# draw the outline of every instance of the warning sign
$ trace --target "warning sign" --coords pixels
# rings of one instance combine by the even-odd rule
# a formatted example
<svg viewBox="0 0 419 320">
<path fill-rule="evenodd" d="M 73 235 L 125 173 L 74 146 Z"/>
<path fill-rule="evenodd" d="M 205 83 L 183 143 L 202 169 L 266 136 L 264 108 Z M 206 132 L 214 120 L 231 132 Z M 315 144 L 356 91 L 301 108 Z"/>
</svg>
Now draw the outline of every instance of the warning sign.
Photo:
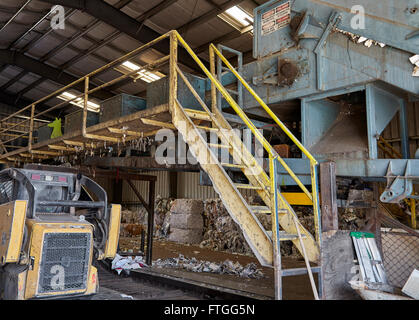
<svg viewBox="0 0 419 320">
<path fill-rule="evenodd" d="M 291 18 L 291 10 L 290 3 L 289 1 L 285 3 L 264 13 L 262 16 L 261 25 L 261 33 L 263 37 L 286 26 L 290 24 Z"/>
</svg>

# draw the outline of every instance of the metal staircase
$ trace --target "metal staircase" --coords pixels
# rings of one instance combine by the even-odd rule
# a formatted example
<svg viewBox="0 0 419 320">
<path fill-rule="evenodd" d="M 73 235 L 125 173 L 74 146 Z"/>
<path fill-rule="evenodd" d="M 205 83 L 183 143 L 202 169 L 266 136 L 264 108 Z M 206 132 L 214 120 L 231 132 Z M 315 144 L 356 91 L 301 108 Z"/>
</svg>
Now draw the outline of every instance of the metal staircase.
<svg viewBox="0 0 419 320">
<path fill-rule="evenodd" d="M 169 104 L 173 123 L 189 147 L 192 153 L 213 182 L 214 188 L 219 195 L 232 218 L 240 226 L 249 245 L 262 265 L 275 267 L 276 299 L 282 299 L 282 277 L 308 273 L 315 298 L 320 299 L 313 277 L 313 271 L 319 274 L 319 289 L 321 297 L 321 267 L 310 267 L 310 261 L 320 265 L 320 231 L 316 168 L 317 162 L 244 80 L 215 46 L 210 45 L 211 71 L 206 68 L 192 50 L 175 30 L 171 32 L 170 93 Z M 312 165 L 312 193 L 305 187 L 254 125 L 228 91 L 216 78 L 214 57 L 217 56 L 237 78 L 241 85 L 247 89 L 308 158 Z M 282 165 L 295 180 L 313 204 L 317 241 L 302 225 L 292 207 L 281 193 L 278 183 L 277 174 L 279 165 Z M 237 113 L 269 155 L 269 176 L 265 171 L 232 128 L 217 106 L 217 90 Z M 210 110 L 178 66 L 176 55 L 178 42 L 186 49 L 211 81 L 212 87 L 211 93 L 212 106 Z M 280 241 L 291 240 L 305 258 L 306 268 L 282 270 L 281 264 Z M 186 109 L 177 98 L 177 84 L 179 76 L 192 93 L 202 110 Z M 254 189 L 267 206 L 250 206 L 241 194 L 240 189 Z M 248 180 L 249 184 L 237 184 L 232 181 L 224 168 L 239 168 Z M 272 231 L 265 230 L 255 213 L 264 213 L 272 216 Z M 219 161 L 218 154 L 220 149 L 227 150 L 233 159 L 233 163 Z M 208 142 L 207 133 L 216 134 L 216 138 Z M 209 125 L 200 125 L 204 121 Z"/>
</svg>

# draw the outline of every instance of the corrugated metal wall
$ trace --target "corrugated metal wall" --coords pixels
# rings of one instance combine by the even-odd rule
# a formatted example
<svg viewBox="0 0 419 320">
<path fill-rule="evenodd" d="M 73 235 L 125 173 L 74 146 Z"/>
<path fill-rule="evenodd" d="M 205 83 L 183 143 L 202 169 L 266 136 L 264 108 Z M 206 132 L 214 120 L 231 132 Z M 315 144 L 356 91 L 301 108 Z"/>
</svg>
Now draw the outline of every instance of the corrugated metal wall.
<svg viewBox="0 0 419 320">
<path fill-rule="evenodd" d="M 409 139 L 410 153 L 410 157 L 414 158 L 415 153 L 419 146 L 419 102 L 407 104 L 407 113 L 410 141 Z M 383 133 L 383 137 L 396 149 L 400 152 L 400 142 L 399 119 L 398 114 L 390 123 Z M 379 148 L 380 154 L 380 158 L 389 158 L 389 156 L 384 154 Z"/>
<path fill-rule="evenodd" d="M 207 186 L 203 186 L 199 185 L 199 172 L 179 172 L 178 175 L 177 187 L 178 193 L 178 198 L 204 199 L 219 198 L 213 187 Z"/>
<path fill-rule="evenodd" d="M 219 198 L 213 187 L 209 186 L 203 186 L 199 185 L 199 172 L 177 172 L 177 186 L 178 198 L 201 199 Z M 150 171 L 145 174 L 155 175 L 157 176 L 156 191 L 156 196 L 159 195 L 164 198 L 169 197 L 170 184 L 169 181 L 169 172 L 165 171 Z M 123 190 L 122 201 L 126 203 L 133 202 L 138 202 L 138 199 L 128 184 L 124 181 L 123 186 Z M 143 197 L 146 201 L 148 197 L 148 183 L 141 181 L 133 181 L 133 182 Z M 246 196 L 253 196 L 256 194 L 254 190 L 243 190 L 242 194 Z"/>
<path fill-rule="evenodd" d="M 143 173 L 145 174 L 157 176 L 156 189 L 155 196 L 159 195 L 164 198 L 169 197 L 169 171 L 148 171 Z M 131 188 L 126 181 L 123 182 L 122 201 L 125 202 L 137 202 L 139 201 L 137 197 Z M 138 181 L 132 180 L 133 184 L 135 185 L 142 196 L 147 202 L 148 196 L 148 182 L 144 181 Z"/>
<path fill-rule="evenodd" d="M 178 172 L 178 198 L 204 199 L 218 198 L 219 197 L 212 186 L 203 186 L 199 185 L 199 172 Z M 257 194 L 254 190 L 240 190 L 244 196 L 253 196 Z"/>
</svg>

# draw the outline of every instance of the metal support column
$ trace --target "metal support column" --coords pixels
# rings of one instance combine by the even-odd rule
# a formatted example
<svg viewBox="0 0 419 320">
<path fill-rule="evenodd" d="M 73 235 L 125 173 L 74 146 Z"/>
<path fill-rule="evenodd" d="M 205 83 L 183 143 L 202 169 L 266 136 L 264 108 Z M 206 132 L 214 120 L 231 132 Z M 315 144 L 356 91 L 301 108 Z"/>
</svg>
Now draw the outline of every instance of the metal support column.
<svg viewBox="0 0 419 320">
<path fill-rule="evenodd" d="M 336 166 L 335 162 L 329 161 L 331 162 L 324 162 L 320 164 L 320 180 L 321 200 L 322 222 L 322 231 L 325 232 L 333 230 L 338 230 L 338 211 L 337 206 L 336 183 Z"/>
<path fill-rule="evenodd" d="M 407 115 L 407 107 L 405 101 L 402 99 L 400 99 L 399 120 L 400 135 L 401 141 L 401 152 L 404 159 L 410 159 L 409 140 L 408 122 Z"/>
</svg>

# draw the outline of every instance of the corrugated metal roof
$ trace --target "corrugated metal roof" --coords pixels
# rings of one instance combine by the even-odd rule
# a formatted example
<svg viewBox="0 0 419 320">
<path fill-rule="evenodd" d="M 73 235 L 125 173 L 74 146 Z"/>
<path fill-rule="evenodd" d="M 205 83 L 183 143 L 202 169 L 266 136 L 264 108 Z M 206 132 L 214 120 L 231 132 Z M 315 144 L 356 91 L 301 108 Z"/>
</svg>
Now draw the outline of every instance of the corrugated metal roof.
<svg viewBox="0 0 419 320">
<path fill-rule="evenodd" d="M 20 50 L 44 33 L 50 30 L 49 21 L 45 20 L 18 42 L 13 44 L 21 36 L 42 17 L 49 11 L 52 5 L 37 0 L 33 0 L 0 34 L 0 47 Z M 179 0 L 145 21 L 144 25 L 160 33 L 168 31 L 183 26 L 188 22 L 209 12 L 215 8 L 210 2 L 220 5 L 229 2 L 221 0 Z M 103 65 L 108 61 L 116 58 L 140 45 L 139 41 L 122 33 L 111 42 L 90 54 L 82 58 L 67 68 L 66 72 L 78 77 Z M 77 9 L 66 21 L 66 26 L 64 30 L 54 30 L 33 45 L 24 54 L 39 59 L 61 44 L 64 40 L 69 39 L 82 31 L 85 27 L 94 23 L 95 18 Z M 97 22 L 91 30 L 55 55 L 46 60 L 45 63 L 58 68 L 71 59 L 99 44 L 118 30 L 102 22 Z M 216 16 L 206 22 L 186 29 L 183 35 L 192 47 L 198 47 L 209 42 L 234 30 L 234 28 Z M 136 19 L 149 9 L 162 2 L 161 0 L 133 0 L 120 10 Z M 8 20 L 27 0 L 2 0 L 0 6 L 0 25 Z M 227 41 L 225 44 L 242 51 L 249 51 L 252 47 L 251 37 L 247 34 L 241 36 L 236 40 Z M 49 81 L 44 81 L 40 87 L 27 92 L 23 96 L 32 100 L 38 99 L 41 92 L 52 92 L 58 88 Z M 8 93 L 15 94 L 38 79 L 36 75 L 22 77 L 13 85 L 6 88 Z M 7 67 L 0 72 L 0 87 L 23 70 L 16 67 Z M 146 88 L 144 83 L 140 81 L 121 87 L 119 91 L 134 94 L 142 91 Z M 147 63 L 162 55 L 153 50 L 149 50 L 136 59 L 138 63 Z M 265 0 L 245 0 L 244 7 L 254 7 L 265 2 Z M 111 79 L 111 74 L 104 73 L 97 78 L 104 81 Z M 105 2 L 113 5 L 118 4 L 119 0 L 109 0 Z M 52 105 L 56 102 L 52 100 L 46 104 Z M 204 52 L 200 55 L 204 58 L 208 55 Z M 66 8 L 67 13 L 70 8 Z"/>
</svg>

